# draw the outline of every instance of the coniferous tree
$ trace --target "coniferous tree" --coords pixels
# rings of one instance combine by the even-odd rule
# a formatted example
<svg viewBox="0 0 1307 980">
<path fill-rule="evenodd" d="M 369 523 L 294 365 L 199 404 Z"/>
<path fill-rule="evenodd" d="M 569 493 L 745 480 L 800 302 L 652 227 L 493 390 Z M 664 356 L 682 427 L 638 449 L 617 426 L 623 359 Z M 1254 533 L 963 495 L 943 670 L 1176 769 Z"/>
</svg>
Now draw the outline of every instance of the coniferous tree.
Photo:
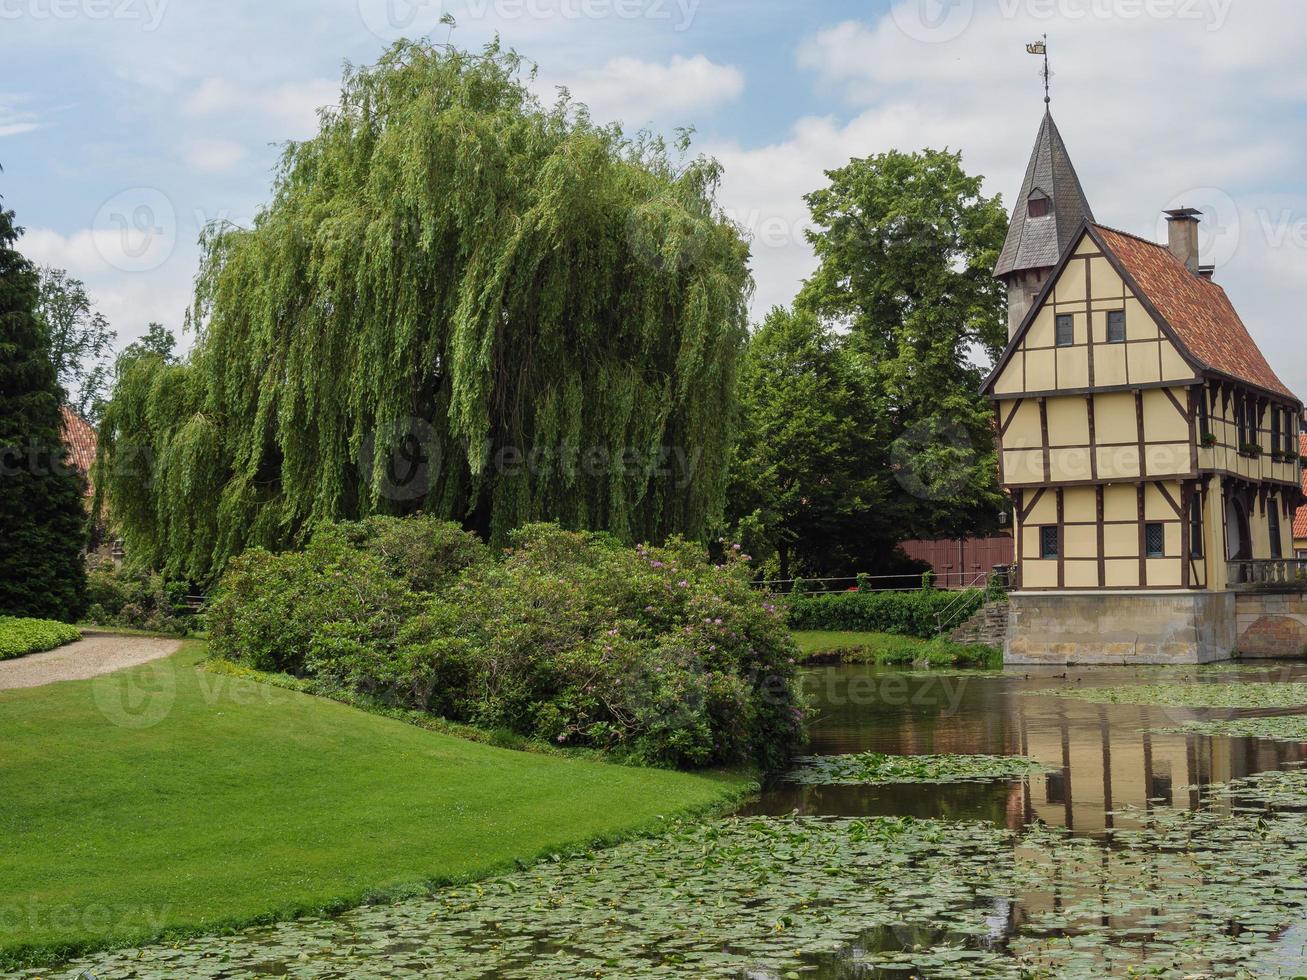
<svg viewBox="0 0 1307 980">
<path fill-rule="evenodd" d="M 48 335 L 37 313 L 39 281 L 36 269 L 13 247 L 18 235 L 13 213 L 0 207 L 0 614 L 74 620 L 82 610 L 86 577 L 81 552 L 85 531 L 82 481 L 68 461 L 62 435 L 60 408 L 63 398 L 50 357 Z"/>
</svg>

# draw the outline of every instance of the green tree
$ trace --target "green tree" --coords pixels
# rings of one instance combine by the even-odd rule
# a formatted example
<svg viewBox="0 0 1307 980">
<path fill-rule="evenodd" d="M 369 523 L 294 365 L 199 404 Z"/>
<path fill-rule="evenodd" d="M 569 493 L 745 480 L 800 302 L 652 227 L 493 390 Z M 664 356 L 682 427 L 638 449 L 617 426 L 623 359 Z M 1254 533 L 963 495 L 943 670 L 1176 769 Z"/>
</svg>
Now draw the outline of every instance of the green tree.
<svg viewBox="0 0 1307 980">
<path fill-rule="evenodd" d="M 741 419 L 728 498 L 739 530 L 755 557 L 776 557 L 778 576 L 840 574 L 883 569 L 893 561 L 896 527 L 892 494 L 894 486 L 885 449 L 884 420 L 865 393 L 868 386 L 861 359 L 851 353 L 845 339 L 811 313 L 774 308 L 751 338 L 741 371 L 739 393 Z"/>
<path fill-rule="evenodd" d="M 178 364 L 176 352 L 177 339 L 173 332 L 157 322 L 150 322 L 145 333 L 141 338 L 126 345 L 118 356 L 115 372 L 121 372 L 127 364 L 144 356 L 157 356 L 166 364 Z"/>
<path fill-rule="evenodd" d="M 14 247 L 19 233 L 12 212 L 0 207 L 0 557 L 0 614 L 73 620 L 82 612 L 86 574 L 81 554 L 85 531 L 82 482 L 68 460 L 62 439 L 61 408 L 63 392 L 56 380 L 46 330 L 38 314 L 39 278 L 35 269 Z"/>
<path fill-rule="evenodd" d="M 979 393 L 985 370 L 976 362 L 997 357 L 1006 340 L 1005 293 L 991 273 L 1006 234 L 1007 218 L 1000 199 L 982 194 L 982 180 L 963 171 L 960 154 L 925 149 L 918 153 L 890 152 L 854 161 L 828 174 L 830 186 L 806 196 L 816 228 L 809 233 L 820 267 L 803 286 L 795 306 L 848 327 L 851 347 L 862 359 L 869 386 L 865 393 L 886 419 L 890 467 L 902 491 L 900 537 L 962 535 L 992 530 L 1004 501 L 998 487 L 992 406 Z"/>
<path fill-rule="evenodd" d="M 93 421 L 97 419 L 110 378 L 110 356 L 116 336 L 103 315 L 95 311 L 83 282 L 69 275 L 65 270 L 43 267 L 40 271 L 38 311 L 49 336 L 50 355 L 58 381 L 66 393 L 69 406 L 80 415 Z"/>
<path fill-rule="evenodd" d="M 192 319 L 198 341 L 180 366 L 144 357 L 124 371 L 102 424 L 102 475 L 115 520 L 135 554 L 174 573 L 203 581 L 250 543 L 284 548 L 324 521 L 418 510 L 459 521 L 498 542 L 526 521 L 555 519 L 567 526 L 610 530 L 625 539 L 660 539 L 677 532 L 699 538 L 722 519 L 737 364 L 747 333 L 747 246 L 715 202 L 721 168 L 650 137 L 599 126 L 566 98 L 544 107 L 521 80 L 519 59 L 493 45 L 478 55 L 424 43 L 399 42 L 372 68 L 347 70 L 340 104 L 323 113 L 317 137 L 286 148 L 269 204 L 251 229 L 208 229 Z"/>
</svg>

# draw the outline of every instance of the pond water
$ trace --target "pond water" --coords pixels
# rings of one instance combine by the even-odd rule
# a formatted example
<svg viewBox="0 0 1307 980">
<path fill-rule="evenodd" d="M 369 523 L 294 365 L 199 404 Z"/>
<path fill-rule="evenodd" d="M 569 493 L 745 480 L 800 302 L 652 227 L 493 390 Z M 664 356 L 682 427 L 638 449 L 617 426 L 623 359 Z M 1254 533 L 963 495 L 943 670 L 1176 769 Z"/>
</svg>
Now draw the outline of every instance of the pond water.
<svg viewBox="0 0 1307 980">
<path fill-rule="evenodd" d="M 1243 717 L 1257 712 L 1100 704 L 1030 692 L 1142 684 L 1207 684 L 1307 680 L 1305 666 L 1260 671 L 1162 668 L 909 673 L 865 667 L 818 667 L 804 677 L 816 709 L 808 754 L 1026 755 L 1045 765 L 1045 772 L 1021 778 L 943 785 L 799 785 L 777 778 L 735 819 L 713 821 L 471 887 L 444 890 L 428 898 L 181 944 L 93 957 L 50 975 L 119 978 L 294 976 L 299 977 L 735 977 L 756 980 L 915 977 L 1292 977 L 1307 975 L 1307 768 L 1307 743 L 1162 732 L 1191 721 Z"/>
<path fill-rule="evenodd" d="M 983 819 L 1015 829 L 1034 821 L 1092 835 L 1113 826 L 1113 812 L 1124 805 L 1197 807 L 1202 787 L 1307 760 L 1307 745 L 1245 738 L 1218 738 L 1158 732 L 1190 722 L 1246 715 L 1250 712 L 1089 703 L 1074 699 L 1028 696 L 1037 690 L 1162 683 L 1299 682 L 1307 679 L 1307 664 L 1280 667 L 1187 668 L 1013 668 L 999 672 L 907 672 L 860 666 L 835 666 L 810 670 L 804 680 L 817 709 L 808 752 L 818 756 L 872 751 L 895 755 L 962 754 L 1026 755 L 1043 763 L 1052 771 L 1020 781 L 945 785 L 809 786 L 773 781 L 746 813 L 857 816 L 904 815 L 924 818 Z"/>
</svg>

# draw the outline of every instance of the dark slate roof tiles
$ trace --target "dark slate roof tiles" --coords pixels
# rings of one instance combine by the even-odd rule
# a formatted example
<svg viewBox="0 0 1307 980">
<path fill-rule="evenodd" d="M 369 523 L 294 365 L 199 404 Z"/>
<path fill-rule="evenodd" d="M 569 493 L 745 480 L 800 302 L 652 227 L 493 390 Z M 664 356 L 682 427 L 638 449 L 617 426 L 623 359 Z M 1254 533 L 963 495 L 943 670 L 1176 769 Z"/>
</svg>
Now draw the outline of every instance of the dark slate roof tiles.
<svg viewBox="0 0 1307 980">
<path fill-rule="evenodd" d="M 1074 236 L 1086 221 L 1093 222 L 1093 215 L 1063 140 L 1050 113 L 1045 112 L 1022 186 L 1014 206 L 1009 232 L 993 275 L 1000 277 L 1023 270 L 1054 267 Z M 1037 188 L 1053 200 L 1048 216 L 1032 217 L 1028 215 L 1027 200 Z"/>
</svg>

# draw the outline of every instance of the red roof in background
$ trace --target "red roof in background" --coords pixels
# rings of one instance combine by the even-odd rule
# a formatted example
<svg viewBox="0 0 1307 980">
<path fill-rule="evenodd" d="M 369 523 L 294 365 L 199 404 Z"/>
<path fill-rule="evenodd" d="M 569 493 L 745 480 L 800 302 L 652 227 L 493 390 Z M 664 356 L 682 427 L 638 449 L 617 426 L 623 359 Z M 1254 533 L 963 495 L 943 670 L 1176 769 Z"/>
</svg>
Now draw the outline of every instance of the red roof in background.
<svg viewBox="0 0 1307 980">
<path fill-rule="evenodd" d="M 61 409 L 63 437 L 69 452 L 69 460 L 83 476 L 89 476 L 89 472 L 96 458 L 97 442 L 97 432 L 87 421 L 64 405 Z"/>
<path fill-rule="evenodd" d="M 1297 400 L 1296 396 L 1281 382 L 1250 335 L 1222 287 L 1189 271 L 1167 247 L 1104 226 L 1093 225 L 1105 243 L 1193 356 L 1215 371 Z"/>
<path fill-rule="evenodd" d="M 1296 511 L 1294 526 L 1294 539 L 1307 539 L 1307 504 Z M 1307 434 L 1300 434 L 1300 455 L 1307 456 Z M 1307 495 L 1307 470 L 1303 477 L 1303 491 Z"/>
</svg>

